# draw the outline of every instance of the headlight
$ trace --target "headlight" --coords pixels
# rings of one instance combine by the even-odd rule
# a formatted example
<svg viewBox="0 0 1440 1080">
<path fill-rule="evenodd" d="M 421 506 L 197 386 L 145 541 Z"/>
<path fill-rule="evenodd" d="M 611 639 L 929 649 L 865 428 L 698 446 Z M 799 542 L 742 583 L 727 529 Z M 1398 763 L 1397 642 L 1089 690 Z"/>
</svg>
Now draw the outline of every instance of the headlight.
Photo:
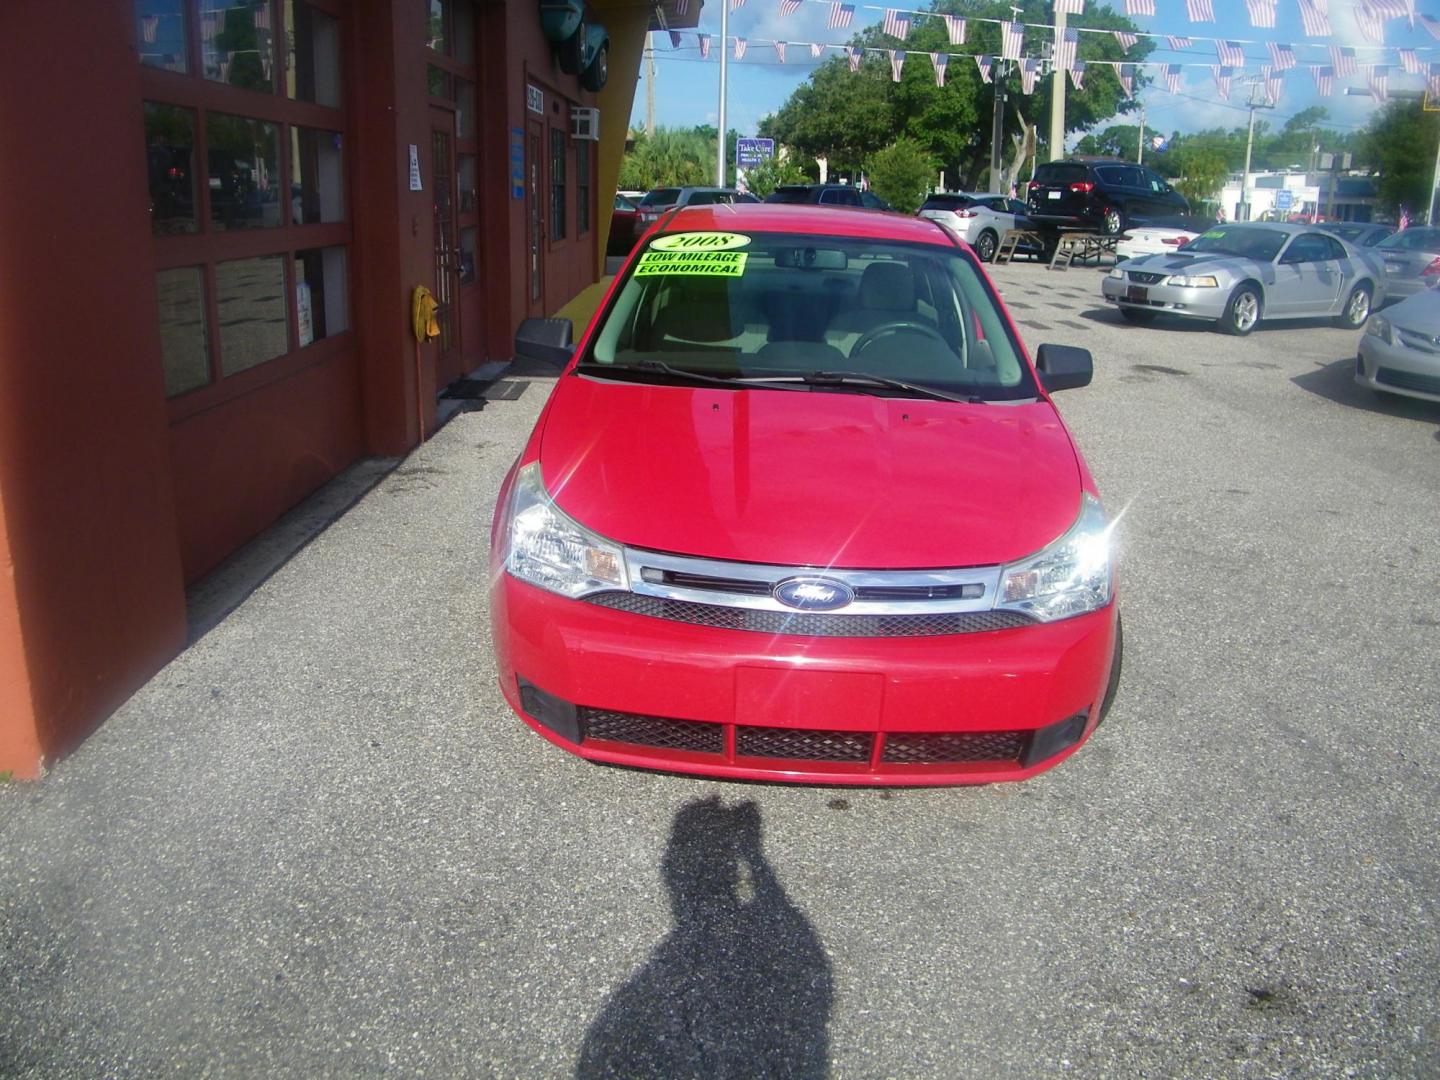
<svg viewBox="0 0 1440 1080">
<path fill-rule="evenodd" d="M 602 591 L 629 588 L 623 549 L 584 528 L 558 508 L 543 487 L 539 462 L 533 462 L 520 470 L 512 487 L 504 564 L 506 570 L 518 579 L 574 599 Z"/>
<path fill-rule="evenodd" d="M 1387 344 L 1394 344 L 1392 328 L 1388 320 L 1377 314 L 1371 314 L 1365 328 L 1365 335 L 1370 336 L 1375 336 Z"/>
<path fill-rule="evenodd" d="M 1124 279 L 1125 273 L 1118 265 L 1109 270 L 1108 277 L 1114 279 Z"/>
<path fill-rule="evenodd" d="M 1047 623 L 1100 609 L 1110 602 L 1112 592 L 1110 545 L 1111 526 L 1099 501 L 1086 492 L 1077 521 L 1065 534 L 1035 555 L 1004 567 L 995 609 L 1021 611 Z"/>
<path fill-rule="evenodd" d="M 1218 280 L 1213 276 L 1201 276 L 1171 275 L 1164 283 L 1169 286 L 1197 288 L 1213 288 L 1218 287 Z"/>
</svg>

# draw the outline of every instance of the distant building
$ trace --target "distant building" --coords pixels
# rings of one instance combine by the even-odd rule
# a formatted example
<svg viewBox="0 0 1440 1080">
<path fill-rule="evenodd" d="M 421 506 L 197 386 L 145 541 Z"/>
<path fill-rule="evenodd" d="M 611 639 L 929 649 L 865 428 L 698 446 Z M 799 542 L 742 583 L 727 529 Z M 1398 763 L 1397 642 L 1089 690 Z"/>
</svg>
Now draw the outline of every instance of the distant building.
<svg viewBox="0 0 1440 1080">
<path fill-rule="evenodd" d="M 1377 192 L 1374 178 L 1367 174 L 1289 171 L 1283 172 L 1251 172 L 1250 177 L 1250 219 L 1288 219 L 1297 215 L 1314 219 L 1317 215 L 1327 220 L 1367 222 L 1375 219 Z M 1235 172 L 1222 189 L 1219 199 L 1229 220 L 1241 220 L 1242 176 Z M 1282 192 L 1289 192 L 1289 208 L 1279 205 L 1287 200 Z"/>
</svg>

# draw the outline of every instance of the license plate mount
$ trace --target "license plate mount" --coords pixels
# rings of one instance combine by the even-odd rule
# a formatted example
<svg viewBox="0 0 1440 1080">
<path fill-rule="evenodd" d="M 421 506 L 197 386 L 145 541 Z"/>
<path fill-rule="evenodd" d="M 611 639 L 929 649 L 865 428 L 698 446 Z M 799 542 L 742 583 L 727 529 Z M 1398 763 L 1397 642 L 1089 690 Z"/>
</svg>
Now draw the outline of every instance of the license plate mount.
<svg viewBox="0 0 1440 1080">
<path fill-rule="evenodd" d="M 1061 198 L 1062 193 L 1057 190 L 1052 190 L 1047 192 L 1047 198 L 1053 200 L 1057 200 Z"/>
<path fill-rule="evenodd" d="M 1139 303 L 1148 303 L 1148 288 L 1134 285 L 1128 285 L 1126 292 L 1126 300 Z"/>
</svg>

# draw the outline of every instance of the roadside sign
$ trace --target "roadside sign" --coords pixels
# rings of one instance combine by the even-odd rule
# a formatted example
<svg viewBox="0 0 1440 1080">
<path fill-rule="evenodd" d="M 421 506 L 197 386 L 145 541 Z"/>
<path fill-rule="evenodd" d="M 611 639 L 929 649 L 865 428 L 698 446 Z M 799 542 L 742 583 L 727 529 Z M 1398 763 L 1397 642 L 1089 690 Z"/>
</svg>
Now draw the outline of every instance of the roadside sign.
<svg viewBox="0 0 1440 1080">
<path fill-rule="evenodd" d="M 1288 189 L 1281 189 L 1276 193 L 1275 204 L 1276 209 L 1284 211 L 1290 210 L 1294 204 L 1294 192 Z"/>
<path fill-rule="evenodd" d="M 775 140 L 770 138 L 750 138 L 742 137 L 737 139 L 736 154 L 737 167 L 743 170 L 757 167 L 764 161 L 773 157 L 775 153 Z"/>
</svg>

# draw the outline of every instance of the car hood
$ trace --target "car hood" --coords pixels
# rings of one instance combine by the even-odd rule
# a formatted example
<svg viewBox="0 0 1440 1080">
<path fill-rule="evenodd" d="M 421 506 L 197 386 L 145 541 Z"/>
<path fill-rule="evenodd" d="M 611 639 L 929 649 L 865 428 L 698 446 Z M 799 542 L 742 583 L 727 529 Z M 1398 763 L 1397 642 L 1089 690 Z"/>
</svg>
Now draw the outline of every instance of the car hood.
<svg viewBox="0 0 1440 1080">
<path fill-rule="evenodd" d="M 1001 563 L 1037 551 L 1066 531 L 1080 511 L 1081 471 L 1069 435 L 1050 402 L 969 405 L 848 393 L 647 386 L 566 375 L 558 386 L 542 432 L 540 455 L 545 485 L 562 509 L 592 530 L 628 546 L 725 560 L 860 569 L 957 567 Z"/>
<path fill-rule="evenodd" d="M 1440 335 L 1440 289 L 1428 289 L 1404 300 L 1383 312 L 1384 318 L 1394 326 L 1433 336 Z"/>
<path fill-rule="evenodd" d="M 1245 257 L 1221 253 L 1200 253 L 1168 252 L 1146 256 L 1126 262 L 1124 269 L 1129 270 L 1139 269 L 1147 272 L 1182 273 L 1228 273 L 1247 276 L 1263 276 L 1268 280 L 1273 271 L 1272 264 Z"/>
</svg>

